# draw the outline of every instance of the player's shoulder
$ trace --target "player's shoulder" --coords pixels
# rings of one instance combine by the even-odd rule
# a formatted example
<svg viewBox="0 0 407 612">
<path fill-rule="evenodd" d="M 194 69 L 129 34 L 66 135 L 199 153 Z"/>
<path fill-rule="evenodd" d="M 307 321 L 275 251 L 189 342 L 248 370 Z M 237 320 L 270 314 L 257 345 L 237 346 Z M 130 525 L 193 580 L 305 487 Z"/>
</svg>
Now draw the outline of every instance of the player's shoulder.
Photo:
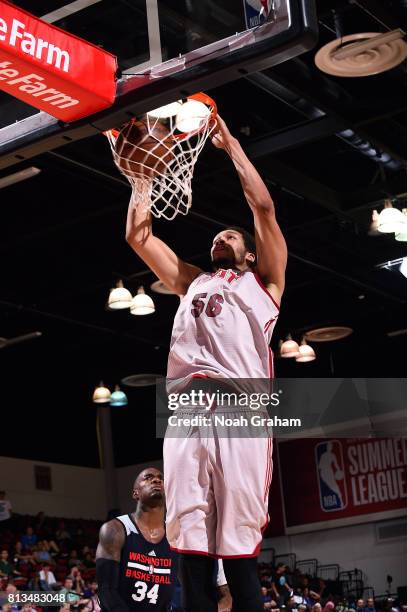
<svg viewBox="0 0 407 612">
<path fill-rule="evenodd" d="M 118 517 L 117 517 L 103 523 L 100 529 L 99 536 L 100 541 L 113 543 L 114 542 L 123 542 L 125 535 L 125 531 L 122 523 Z"/>
</svg>

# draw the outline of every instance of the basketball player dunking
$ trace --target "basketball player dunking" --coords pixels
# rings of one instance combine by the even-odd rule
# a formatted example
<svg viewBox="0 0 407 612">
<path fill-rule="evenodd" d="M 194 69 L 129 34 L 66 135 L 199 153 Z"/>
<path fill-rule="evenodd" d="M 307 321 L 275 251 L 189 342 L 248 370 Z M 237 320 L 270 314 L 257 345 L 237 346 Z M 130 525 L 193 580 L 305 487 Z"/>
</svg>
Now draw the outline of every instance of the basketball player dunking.
<svg viewBox="0 0 407 612">
<path fill-rule="evenodd" d="M 213 144 L 227 153 L 235 166 L 247 201 L 253 214 L 255 239 L 242 229 L 233 226 L 214 236 L 211 255 L 214 272 L 210 273 L 179 259 L 169 247 L 153 234 L 150 214 L 131 202 L 128 213 L 126 238 L 129 244 L 164 284 L 181 297 L 181 302 L 175 318 L 168 364 L 168 378 L 182 380 L 186 387 L 198 378 L 221 379 L 267 379 L 273 376 L 272 357 L 269 345 L 284 288 L 287 250 L 284 238 L 276 220 L 273 201 L 263 181 L 235 138 L 230 133 L 224 121 L 218 117 L 218 130 L 212 139 Z M 214 558 L 223 558 L 226 577 L 232 594 L 234 612 L 260 612 L 263 608 L 257 571 L 257 558 L 264 528 L 267 522 L 268 494 L 272 469 L 271 438 L 231 438 L 214 436 L 211 440 L 195 436 L 183 439 L 166 437 L 164 444 L 164 462 L 167 509 L 167 536 L 172 548 L 180 553 L 179 574 L 183 590 L 183 604 L 186 612 L 213 612 L 217 609 L 212 586 Z"/>
</svg>

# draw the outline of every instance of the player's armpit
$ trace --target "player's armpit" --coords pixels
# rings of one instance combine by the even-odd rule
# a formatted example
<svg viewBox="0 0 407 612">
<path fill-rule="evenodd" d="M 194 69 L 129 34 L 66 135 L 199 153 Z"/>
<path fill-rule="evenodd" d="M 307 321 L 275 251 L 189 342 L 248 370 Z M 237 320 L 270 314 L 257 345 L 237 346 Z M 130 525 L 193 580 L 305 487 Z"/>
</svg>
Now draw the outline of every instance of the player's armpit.
<svg viewBox="0 0 407 612">
<path fill-rule="evenodd" d="M 96 560 L 101 559 L 113 560 L 119 562 L 121 555 L 121 551 L 123 547 L 125 539 L 124 529 L 120 522 L 114 519 L 103 524 L 100 530 L 99 537 L 99 542 L 96 553 Z"/>
</svg>

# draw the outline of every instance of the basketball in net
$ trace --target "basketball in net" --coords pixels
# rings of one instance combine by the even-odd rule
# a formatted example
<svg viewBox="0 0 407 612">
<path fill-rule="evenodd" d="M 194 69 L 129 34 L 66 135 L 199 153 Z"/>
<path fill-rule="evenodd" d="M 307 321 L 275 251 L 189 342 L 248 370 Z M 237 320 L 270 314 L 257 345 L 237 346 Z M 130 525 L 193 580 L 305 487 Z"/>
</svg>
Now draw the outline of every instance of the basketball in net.
<svg viewBox="0 0 407 612">
<path fill-rule="evenodd" d="M 146 120 L 132 120 L 119 132 L 115 146 L 120 153 L 118 160 L 118 165 L 124 174 L 131 176 L 139 175 L 150 179 L 165 172 L 167 167 L 174 158 L 174 154 L 172 150 L 173 140 L 167 127 L 162 123 L 157 123 L 151 130 Z"/>
<path fill-rule="evenodd" d="M 187 98 L 164 106 L 151 111 L 139 120 L 133 119 L 119 130 L 110 130 L 106 134 L 109 140 L 116 165 L 129 181 L 132 187 L 132 200 L 135 205 L 141 205 L 157 217 L 163 217 L 169 220 L 174 218 L 177 214 L 187 214 L 192 204 L 192 181 L 195 165 L 208 137 L 216 128 L 216 103 L 204 93 L 198 93 Z"/>
</svg>

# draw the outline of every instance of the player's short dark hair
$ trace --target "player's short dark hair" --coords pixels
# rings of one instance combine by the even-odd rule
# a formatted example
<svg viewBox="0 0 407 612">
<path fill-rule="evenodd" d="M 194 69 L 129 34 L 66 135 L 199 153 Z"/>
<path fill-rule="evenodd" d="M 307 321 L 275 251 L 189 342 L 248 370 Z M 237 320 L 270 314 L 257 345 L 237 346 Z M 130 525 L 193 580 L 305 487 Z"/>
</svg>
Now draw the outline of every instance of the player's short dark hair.
<svg viewBox="0 0 407 612">
<path fill-rule="evenodd" d="M 237 226 L 231 226 L 227 228 L 227 229 L 235 231 L 240 233 L 242 236 L 247 251 L 256 255 L 256 245 L 254 237 L 246 230 L 244 228 Z"/>
</svg>

